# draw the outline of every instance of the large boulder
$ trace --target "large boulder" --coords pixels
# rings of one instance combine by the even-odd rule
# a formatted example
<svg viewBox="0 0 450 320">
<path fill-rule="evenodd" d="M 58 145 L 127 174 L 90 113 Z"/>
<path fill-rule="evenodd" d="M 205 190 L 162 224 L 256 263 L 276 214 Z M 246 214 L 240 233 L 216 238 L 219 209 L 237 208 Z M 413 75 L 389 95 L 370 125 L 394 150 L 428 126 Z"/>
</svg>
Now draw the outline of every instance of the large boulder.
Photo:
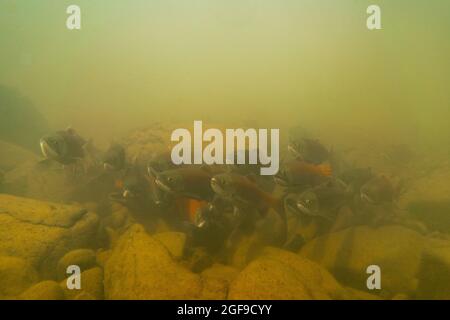
<svg viewBox="0 0 450 320">
<path fill-rule="evenodd" d="M 429 230 L 450 233 L 450 164 L 441 163 L 433 166 L 433 170 L 426 170 L 419 176 L 411 179 L 411 183 L 399 200 L 399 205 L 409 211 L 412 217 L 419 220 L 427 226 Z"/>
<path fill-rule="evenodd" d="M 201 272 L 202 279 L 203 279 L 205 284 L 204 287 L 203 299 L 226 299 L 229 285 L 235 278 L 239 274 L 238 270 L 232 267 L 220 264 L 215 264 L 210 267 L 206 269 Z"/>
<path fill-rule="evenodd" d="M 96 214 L 88 211 L 77 205 L 66 205 L 0 194 L 0 255 L 12 256 L 24 259 L 33 267 L 42 273 L 42 277 L 54 278 L 58 261 L 65 253 L 74 249 L 89 247 L 95 245 L 95 241 L 98 234 L 99 220 Z"/>
<path fill-rule="evenodd" d="M 450 240 L 446 239 L 429 239 L 426 247 L 422 255 L 418 289 L 416 297 L 422 299 L 429 299 L 450 300 Z"/>
<path fill-rule="evenodd" d="M 181 259 L 183 256 L 185 251 L 186 241 L 187 237 L 185 233 L 179 232 L 162 232 L 154 234 L 154 238 L 159 241 L 164 245 L 174 258 Z"/>
<path fill-rule="evenodd" d="M 96 266 L 96 253 L 91 249 L 77 249 L 67 253 L 58 261 L 57 268 L 57 273 L 58 281 L 67 277 L 67 268 L 72 265 L 76 265 L 83 271 L 87 270 L 95 266 Z"/>
<path fill-rule="evenodd" d="M 344 299 L 353 297 L 345 288 L 341 286 L 329 272 L 318 264 L 294 253 L 270 247 L 266 247 L 262 252 L 260 257 L 249 263 L 230 285 L 228 296 L 229 299 L 263 299 L 267 300 L 290 299 Z"/>
<path fill-rule="evenodd" d="M 426 238 L 414 231 L 400 226 L 386 226 L 378 228 L 372 228 L 365 226 L 359 226 L 319 237 L 309 242 L 300 250 L 300 254 L 309 259 L 316 261 L 334 274 L 338 280 L 347 285 L 358 289 L 367 291 L 366 282 L 368 277 L 367 268 L 371 265 L 378 265 L 381 269 L 381 289 L 377 293 L 385 297 L 390 297 L 396 293 L 412 293 L 417 289 L 423 251 L 426 244 Z"/>
<path fill-rule="evenodd" d="M 86 299 L 99 300 L 104 298 L 103 273 L 103 269 L 99 267 L 96 267 L 83 271 L 80 276 L 81 289 L 68 289 L 67 284 L 67 279 L 60 282 L 60 287 L 64 292 L 66 299 L 74 300 L 79 299 Z"/>
<path fill-rule="evenodd" d="M 2 297 L 13 296 L 18 295 L 30 286 L 38 281 L 39 276 L 36 270 L 28 263 L 23 259 L 15 257 L 4 256 L 0 256 L 0 300 Z"/>
<path fill-rule="evenodd" d="M 19 296 L 19 299 L 24 300 L 64 300 L 65 298 L 63 291 L 60 287 L 58 283 L 54 281 L 47 280 L 40 282 L 29 288 Z"/>
<path fill-rule="evenodd" d="M 193 299 L 202 298 L 204 283 L 203 279 L 177 263 L 164 245 L 159 241 L 147 234 L 143 226 L 136 224 L 130 227 L 117 241 L 105 265 L 104 274 L 105 298 L 110 299 Z"/>
</svg>

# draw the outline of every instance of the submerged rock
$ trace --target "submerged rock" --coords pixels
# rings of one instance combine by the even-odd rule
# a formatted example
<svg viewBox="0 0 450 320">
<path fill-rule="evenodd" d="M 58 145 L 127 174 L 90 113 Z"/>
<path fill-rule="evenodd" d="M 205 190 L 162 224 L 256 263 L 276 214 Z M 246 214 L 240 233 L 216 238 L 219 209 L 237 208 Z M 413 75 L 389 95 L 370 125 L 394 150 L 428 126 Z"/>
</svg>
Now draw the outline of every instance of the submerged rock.
<svg viewBox="0 0 450 320">
<path fill-rule="evenodd" d="M 206 277 L 207 278 L 202 278 L 202 292 L 201 299 L 204 300 L 222 300 L 226 299 L 227 296 L 228 284 L 226 281 L 220 280 L 216 278 L 212 278 Z"/>
<path fill-rule="evenodd" d="M 183 265 L 190 270 L 195 273 L 199 273 L 211 266 L 214 262 L 214 260 L 210 253 L 203 247 L 195 247 L 190 249 L 187 255 L 186 259 L 182 261 Z"/>
<path fill-rule="evenodd" d="M 105 295 L 107 299 L 193 299 L 200 298 L 202 293 L 203 283 L 200 276 L 191 272 L 174 261 L 169 252 L 160 242 L 146 233 L 143 226 L 139 225 L 133 225 L 120 237 L 112 250 L 111 255 L 107 261 L 105 267 Z"/>
<path fill-rule="evenodd" d="M 43 277 L 51 278 L 55 276 L 58 260 L 67 252 L 79 248 L 84 248 L 95 245 L 99 224 L 98 216 L 76 205 L 66 205 L 0 194 L 0 255 L 8 255 L 24 259 L 41 273 Z"/>
<path fill-rule="evenodd" d="M 7 256 L 0 256 L 0 298 L 8 296 L 14 296 L 19 294 L 30 286 L 38 281 L 39 277 L 37 271 L 28 263 L 23 259 L 15 257 Z"/>
<path fill-rule="evenodd" d="M 96 262 L 100 267 L 104 268 L 105 265 L 111 253 L 111 250 L 99 249 L 96 254 Z"/>
<path fill-rule="evenodd" d="M 239 270 L 230 266 L 225 265 L 217 263 L 202 271 L 201 275 L 205 278 L 211 278 L 223 281 L 227 283 L 229 285 L 236 277 L 239 273 Z"/>
<path fill-rule="evenodd" d="M 89 249 L 76 249 L 65 254 L 58 262 L 57 269 L 57 273 L 58 279 L 62 279 L 67 277 L 66 271 L 68 266 L 73 265 L 77 265 L 83 271 L 93 267 L 96 265 L 96 254 L 93 250 Z"/>
<path fill-rule="evenodd" d="M 174 258 L 179 259 L 183 257 L 185 249 L 186 241 L 186 234 L 181 232 L 162 232 L 154 235 L 154 238 L 161 242 L 168 250 Z"/>
<path fill-rule="evenodd" d="M 449 164 L 441 164 L 433 166 L 429 169 L 422 172 L 420 177 L 413 179 L 411 183 L 399 200 L 399 205 L 409 211 L 412 217 L 419 220 L 426 225 L 429 230 L 450 233 L 450 169 Z"/>
<path fill-rule="evenodd" d="M 420 299 L 429 299 L 450 300 L 450 290 L 449 286 L 450 282 L 450 241 L 446 240 L 430 239 L 427 244 L 422 257 L 419 279 L 418 291 L 416 297 Z"/>
<path fill-rule="evenodd" d="M 251 262 L 236 278 L 232 283 L 229 289 L 228 299 L 264 299 L 268 300 L 291 299 L 340 299 L 351 298 L 348 293 L 335 279 L 328 271 L 316 263 L 296 254 L 276 248 L 268 247 L 263 250 L 260 257 Z"/>
<path fill-rule="evenodd" d="M 319 237 L 309 242 L 300 250 L 300 254 L 317 262 L 332 272 L 338 280 L 347 285 L 367 292 L 366 281 L 369 276 L 366 272 L 368 266 L 377 264 L 381 269 L 382 289 L 373 292 L 388 297 L 395 293 L 411 293 L 417 289 L 421 258 L 426 239 L 418 233 L 409 229 L 398 226 L 386 226 L 378 228 L 372 228 L 365 226 L 359 226 Z"/>
<path fill-rule="evenodd" d="M 19 299 L 24 300 L 64 300 L 65 298 L 63 291 L 57 282 L 48 280 L 40 282 L 33 286 L 28 289 L 19 296 Z"/>
<path fill-rule="evenodd" d="M 104 276 L 103 269 L 99 267 L 96 267 L 86 270 L 81 273 L 81 289 L 67 289 L 67 280 L 63 280 L 60 284 L 60 287 L 64 292 L 66 299 L 74 300 L 78 299 L 85 300 L 100 300 L 104 298 L 104 287 L 103 282 Z"/>
<path fill-rule="evenodd" d="M 203 279 L 205 284 L 204 287 L 203 299 L 227 299 L 228 288 L 231 283 L 236 277 L 240 271 L 232 267 L 220 264 L 215 264 L 210 267 L 206 269 L 201 272 L 202 279 Z"/>
</svg>

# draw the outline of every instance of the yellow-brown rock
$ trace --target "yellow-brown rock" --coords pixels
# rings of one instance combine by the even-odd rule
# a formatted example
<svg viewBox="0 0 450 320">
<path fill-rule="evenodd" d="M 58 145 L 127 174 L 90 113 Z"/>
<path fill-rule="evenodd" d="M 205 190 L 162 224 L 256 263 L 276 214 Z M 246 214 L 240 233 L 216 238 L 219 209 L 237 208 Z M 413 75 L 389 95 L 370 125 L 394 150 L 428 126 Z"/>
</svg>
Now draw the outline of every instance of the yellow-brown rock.
<svg viewBox="0 0 450 320">
<path fill-rule="evenodd" d="M 15 257 L 5 256 L 0 256 L 0 296 L 14 296 L 19 294 L 32 285 L 38 281 L 39 277 L 37 272 L 28 262 L 23 259 Z"/>
<path fill-rule="evenodd" d="M 120 237 L 112 251 L 111 255 L 107 261 L 105 267 L 105 295 L 107 299 L 195 299 L 201 297 L 201 293 L 203 288 L 203 284 L 200 276 L 191 272 L 175 262 L 168 251 L 159 241 L 148 235 L 142 225 L 133 225 Z"/>
<path fill-rule="evenodd" d="M 99 300 L 104 298 L 103 272 L 103 269 L 99 267 L 96 267 L 86 270 L 81 273 L 81 289 L 68 289 L 67 286 L 66 280 L 63 280 L 60 284 L 60 286 L 63 290 L 66 298 L 71 300 L 80 299 Z"/>
<path fill-rule="evenodd" d="M 368 266 L 373 265 L 379 266 L 381 270 L 382 287 L 378 293 L 385 297 L 389 297 L 396 293 L 411 293 L 417 289 L 421 258 L 426 239 L 418 233 L 412 230 L 399 226 L 392 225 L 376 228 L 364 226 L 347 229 L 319 237 L 309 242 L 300 250 L 300 254 L 317 262 L 332 272 L 338 280 L 347 285 L 362 290 L 367 290 L 366 283 L 368 276 L 366 272 Z"/>
<path fill-rule="evenodd" d="M 57 274 L 59 280 L 63 279 L 67 277 L 67 272 L 66 274 L 67 268 L 71 265 L 76 265 L 80 268 L 82 272 L 91 268 L 96 265 L 96 253 L 91 249 L 77 249 L 71 251 L 67 253 L 58 261 L 57 268 Z"/>
<path fill-rule="evenodd" d="M 87 247 L 93 244 L 97 235 L 99 221 L 97 215 L 75 205 L 67 205 L 24 198 L 4 194 L 0 194 L 0 255 L 14 256 L 24 259 L 41 273 L 43 277 L 53 277 L 55 273 L 57 262 L 66 252 L 82 247 Z"/>
<path fill-rule="evenodd" d="M 183 257 L 185 248 L 186 240 L 186 234 L 181 232 L 162 232 L 154 235 L 153 237 L 162 243 L 166 247 L 173 257 L 178 259 Z"/>
<path fill-rule="evenodd" d="M 269 300 L 290 299 L 342 299 L 349 298 L 347 291 L 340 285 L 328 271 L 316 263 L 294 253 L 270 247 L 266 247 L 263 251 L 260 257 L 249 263 L 247 267 L 242 271 L 230 285 L 228 296 L 229 299 L 265 299 Z"/>
<path fill-rule="evenodd" d="M 19 299 L 26 300 L 63 300 L 65 299 L 63 291 L 57 282 L 46 280 L 48 281 L 43 281 L 36 284 L 28 289 L 19 296 Z"/>
</svg>

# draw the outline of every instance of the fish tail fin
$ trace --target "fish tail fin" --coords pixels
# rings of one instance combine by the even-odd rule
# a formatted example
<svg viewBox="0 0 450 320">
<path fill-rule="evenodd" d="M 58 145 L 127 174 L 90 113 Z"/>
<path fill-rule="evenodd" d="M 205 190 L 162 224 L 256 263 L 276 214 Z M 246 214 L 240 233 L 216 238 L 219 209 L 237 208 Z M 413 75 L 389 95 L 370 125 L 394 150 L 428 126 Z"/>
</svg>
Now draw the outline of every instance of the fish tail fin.
<svg viewBox="0 0 450 320">
<path fill-rule="evenodd" d="M 317 166 L 318 171 L 320 174 L 324 176 L 329 177 L 332 175 L 332 169 L 330 165 L 330 164 L 326 163 L 328 164 L 321 164 Z"/>
</svg>

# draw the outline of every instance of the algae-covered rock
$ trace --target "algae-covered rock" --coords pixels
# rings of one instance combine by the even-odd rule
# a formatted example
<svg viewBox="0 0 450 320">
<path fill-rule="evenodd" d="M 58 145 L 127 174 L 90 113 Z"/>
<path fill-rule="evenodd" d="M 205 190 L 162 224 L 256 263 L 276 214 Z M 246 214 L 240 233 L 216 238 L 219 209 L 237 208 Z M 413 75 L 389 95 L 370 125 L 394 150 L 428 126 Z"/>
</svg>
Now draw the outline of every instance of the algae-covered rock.
<svg viewBox="0 0 450 320">
<path fill-rule="evenodd" d="M 398 226 L 386 226 L 378 228 L 372 228 L 365 226 L 361 226 L 325 235 L 308 242 L 300 251 L 301 255 L 317 262 L 332 272 L 338 280 L 347 285 L 362 290 L 367 290 L 366 281 L 369 276 L 366 272 L 368 266 L 373 265 L 379 266 L 381 270 L 381 289 L 376 293 L 386 296 L 401 292 L 407 293 L 414 292 L 417 287 L 417 279 L 420 267 L 421 257 L 425 243 L 425 238 L 417 232 Z"/>
<path fill-rule="evenodd" d="M 19 296 L 19 299 L 24 300 L 63 300 L 65 299 L 63 291 L 57 282 L 46 280 L 48 281 L 43 281 L 36 284 L 28 289 Z"/>
<path fill-rule="evenodd" d="M 104 281 L 105 287 L 105 295 L 107 299 L 194 299 L 200 297 L 203 286 L 200 276 L 193 273 L 175 262 L 166 248 L 157 240 L 146 233 L 143 226 L 139 225 L 133 225 L 120 237 L 112 250 L 111 255 L 107 261 L 105 267 L 105 277 Z"/>
<path fill-rule="evenodd" d="M 39 277 L 37 272 L 28 262 L 23 259 L 15 257 L 5 256 L 0 256 L 0 296 L 13 296 L 21 293 L 30 286 L 38 281 Z"/>
<path fill-rule="evenodd" d="M 190 270 L 196 273 L 202 272 L 202 271 L 211 266 L 214 262 L 213 258 L 209 252 L 203 247 L 196 247 L 189 249 L 189 253 L 185 260 L 182 261 L 183 265 Z"/>
<path fill-rule="evenodd" d="M 123 209 L 115 211 L 112 212 L 111 215 L 110 219 L 111 225 L 113 228 L 118 229 L 125 225 L 126 222 L 129 216 L 129 212 L 128 209 L 124 208 Z"/>
<path fill-rule="evenodd" d="M 202 279 L 202 291 L 201 295 L 198 299 L 205 300 L 223 300 L 227 298 L 228 285 L 226 281 L 221 280 L 213 278 L 208 278 L 208 277 Z"/>
<path fill-rule="evenodd" d="M 100 267 L 104 268 L 105 265 L 111 253 L 111 250 L 99 249 L 96 254 L 96 262 Z"/>
<path fill-rule="evenodd" d="M 381 300 L 383 299 L 379 296 L 375 294 L 370 293 L 366 291 L 360 290 L 353 288 L 349 287 L 345 287 L 345 288 L 347 292 L 347 299 L 354 300 Z"/>
<path fill-rule="evenodd" d="M 267 247 L 263 251 L 260 257 L 249 263 L 246 268 L 242 271 L 230 285 L 228 296 L 229 299 L 265 299 L 269 300 L 286 299 L 343 299 L 348 298 L 347 292 L 334 278 L 328 271 L 316 263 L 294 253 L 275 248 Z"/>
<path fill-rule="evenodd" d="M 422 255 L 418 289 L 416 297 L 422 299 L 431 299 L 450 300 L 450 240 L 444 240 L 430 239 L 427 243 L 427 245 Z"/>
<path fill-rule="evenodd" d="M 210 267 L 204 270 L 203 270 L 201 274 L 203 278 L 210 278 L 219 280 L 224 281 L 229 285 L 236 277 L 239 274 L 239 270 L 230 266 L 225 265 L 217 263 Z"/>
<path fill-rule="evenodd" d="M 94 267 L 81 273 L 81 289 L 67 289 L 67 280 L 63 280 L 60 284 L 60 286 L 63 290 L 66 298 L 71 300 L 80 299 L 90 299 L 99 300 L 104 298 L 103 272 L 103 269 L 99 267 Z"/>
<path fill-rule="evenodd" d="M 92 300 L 97 300 L 97 299 L 88 293 L 83 292 L 78 294 L 72 299 L 75 300 L 85 300 L 83 301 Z"/>
<path fill-rule="evenodd" d="M 103 219 L 103 223 L 107 226 L 112 228 L 116 230 L 126 226 L 130 220 L 133 220 L 130 212 L 128 208 L 121 204 L 115 202 L 111 204 L 111 209 L 110 207 L 111 212 L 109 216 L 107 216 Z"/>
<path fill-rule="evenodd" d="M 206 269 L 201 272 L 201 276 L 203 280 L 204 286 L 201 299 L 226 299 L 229 285 L 235 278 L 239 274 L 239 270 L 232 267 L 220 264 L 215 264 L 210 267 Z"/>
<path fill-rule="evenodd" d="M 76 205 L 66 205 L 0 194 L 0 255 L 8 255 L 24 259 L 32 266 L 42 273 L 44 277 L 54 277 L 58 260 L 67 252 L 74 249 L 92 246 L 95 242 L 99 224 L 98 216 Z"/>
<path fill-rule="evenodd" d="M 421 221 L 432 231 L 450 232 L 450 167 L 447 159 L 447 162 L 436 164 L 427 170 L 423 170 L 419 177 L 415 177 L 408 186 L 402 195 L 399 200 L 399 205 L 409 211 L 412 217 Z"/>
<path fill-rule="evenodd" d="M 264 247 L 264 243 L 261 239 L 257 233 L 253 233 L 249 235 L 243 235 L 240 240 L 239 243 L 235 246 L 230 258 L 230 264 L 234 267 L 240 269 L 246 266 L 249 261 L 253 259 L 256 254 Z"/>
<path fill-rule="evenodd" d="M 95 266 L 96 264 L 96 253 L 91 249 L 77 249 L 67 253 L 58 261 L 57 270 L 58 279 L 62 279 L 67 277 L 67 272 L 66 274 L 67 268 L 71 265 L 76 265 L 80 267 L 81 271 L 84 271 Z"/>
<path fill-rule="evenodd" d="M 183 257 L 186 243 L 186 234 L 181 232 L 164 232 L 160 233 L 154 234 L 154 238 L 161 242 L 168 250 L 174 258 L 179 258 Z"/>
</svg>

